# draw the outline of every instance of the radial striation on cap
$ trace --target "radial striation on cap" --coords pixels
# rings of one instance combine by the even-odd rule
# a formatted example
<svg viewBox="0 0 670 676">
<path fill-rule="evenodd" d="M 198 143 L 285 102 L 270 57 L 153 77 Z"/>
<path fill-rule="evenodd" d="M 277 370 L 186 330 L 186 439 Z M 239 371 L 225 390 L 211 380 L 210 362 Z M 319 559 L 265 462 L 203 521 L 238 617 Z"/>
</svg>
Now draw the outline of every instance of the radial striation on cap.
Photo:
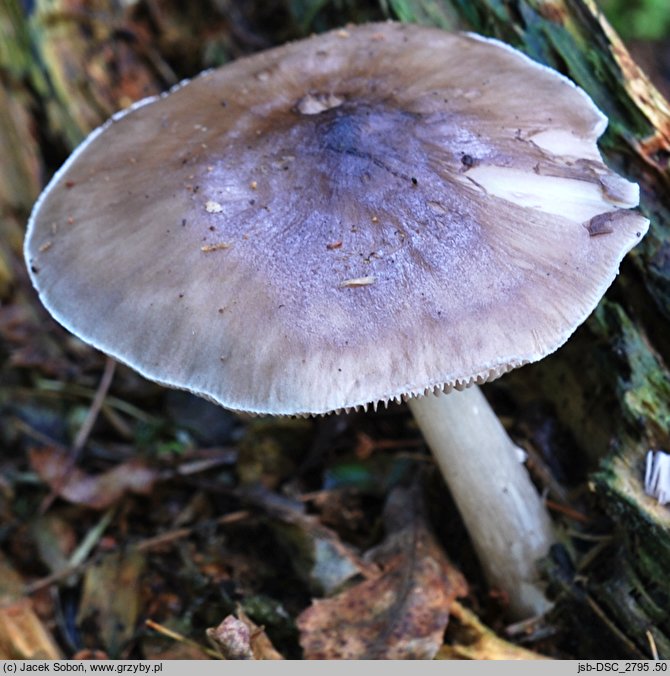
<svg viewBox="0 0 670 676">
<path fill-rule="evenodd" d="M 563 77 L 494 40 L 387 22 L 334 31 L 241 59 L 117 115 L 83 143 L 49 184 L 30 217 L 25 254 L 42 302 L 66 328 L 157 382 L 195 392 L 234 410 L 279 414 L 317 414 L 486 381 L 556 350 L 593 309 L 617 273 L 621 258 L 644 236 L 648 221 L 630 208 L 638 205 L 638 189 L 603 165 L 596 143 L 607 122 L 585 93 Z"/>
</svg>

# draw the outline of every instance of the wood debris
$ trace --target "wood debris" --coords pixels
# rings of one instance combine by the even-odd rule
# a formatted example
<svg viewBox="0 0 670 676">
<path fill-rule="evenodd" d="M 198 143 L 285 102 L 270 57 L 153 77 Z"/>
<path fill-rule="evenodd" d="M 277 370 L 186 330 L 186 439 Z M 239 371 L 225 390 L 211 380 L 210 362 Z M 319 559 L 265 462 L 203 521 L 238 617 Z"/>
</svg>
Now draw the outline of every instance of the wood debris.
<svg viewBox="0 0 670 676">
<path fill-rule="evenodd" d="M 353 278 L 343 281 L 340 285 L 341 288 L 348 288 L 368 286 L 375 283 L 375 276 L 364 276 L 366 277 Z"/>
<path fill-rule="evenodd" d="M 213 252 L 221 250 L 225 250 L 231 248 L 232 244 L 225 242 L 221 242 L 216 244 L 204 245 L 201 247 L 201 251 L 207 253 Z"/>
</svg>

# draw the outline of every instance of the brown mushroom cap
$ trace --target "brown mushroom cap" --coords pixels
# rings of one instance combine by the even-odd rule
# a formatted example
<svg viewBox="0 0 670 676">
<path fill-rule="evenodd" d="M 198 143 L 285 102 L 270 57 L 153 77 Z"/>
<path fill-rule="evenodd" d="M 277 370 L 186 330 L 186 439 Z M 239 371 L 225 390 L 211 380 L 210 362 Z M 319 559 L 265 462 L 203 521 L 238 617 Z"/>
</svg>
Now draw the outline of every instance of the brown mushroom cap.
<svg viewBox="0 0 670 676">
<path fill-rule="evenodd" d="M 593 309 L 615 276 L 621 259 L 646 231 L 648 221 L 628 208 L 638 205 L 637 187 L 612 173 L 603 163 L 595 143 L 607 122 L 585 93 L 563 77 L 496 41 L 415 26 L 385 23 L 330 32 L 234 62 L 120 114 L 90 136 L 58 172 L 33 210 L 25 252 L 41 299 L 58 321 L 87 341 L 154 380 L 208 397 L 231 409 L 274 414 L 321 413 L 486 381 L 556 350 Z"/>
</svg>

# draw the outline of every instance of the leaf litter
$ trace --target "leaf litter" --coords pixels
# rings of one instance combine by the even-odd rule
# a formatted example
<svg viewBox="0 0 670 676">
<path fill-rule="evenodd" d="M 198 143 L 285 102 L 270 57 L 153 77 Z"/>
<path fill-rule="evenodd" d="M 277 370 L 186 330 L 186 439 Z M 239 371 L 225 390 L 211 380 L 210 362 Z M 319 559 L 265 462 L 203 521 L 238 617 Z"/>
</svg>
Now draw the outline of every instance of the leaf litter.
<svg viewBox="0 0 670 676">
<path fill-rule="evenodd" d="M 432 659 L 442 644 L 451 606 L 455 599 L 467 593 L 467 586 L 462 575 L 449 561 L 427 526 L 422 508 L 416 506 L 421 497 L 416 489 L 396 488 L 389 496 L 384 515 L 386 537 L 380 544 L 367 552 L 366 558 L 378 567 L 377 575 L 361 582 L 328 599 L 317 600 L 297 618 L 306 659 Z"/>
<path fill-rule="evenodd" d="M 30 599 L 23 596 L 22 578 L 7 559 L 0 552 L 0 659 L 62 659 L 63 655 L 52 633 L 36 612 Z"/>
<path fill-rule="evenodd" d="M 79 469 L 70 467 L 68 454 L 55 447 L 32 448 L 28 453 L 31 466 L 44 483 L 50 486 L 54 492 L 69 502 L 100 510 L 105 509 L 116 502 L 127 492 L 146 495 L 150 493 L 154 483 L 160 477 L 160 472 L 155 468 L 149 467 L 146 462 L 138 459 L 132 459 L 120 464 L 105 472 L 95 475 L 89 474 Z"/>
</svg>

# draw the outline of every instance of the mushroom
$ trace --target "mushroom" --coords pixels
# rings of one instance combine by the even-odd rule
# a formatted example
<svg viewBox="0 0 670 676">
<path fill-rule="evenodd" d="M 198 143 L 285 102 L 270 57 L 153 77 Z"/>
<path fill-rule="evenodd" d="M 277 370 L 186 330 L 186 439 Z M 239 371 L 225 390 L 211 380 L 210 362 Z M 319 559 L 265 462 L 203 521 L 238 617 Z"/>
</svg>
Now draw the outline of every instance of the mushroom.
<svg viewBox="0 0 670 676">
<path fill-rule="evenodd" d="M 385 23 L 349 28 L 291 43 L 210 71 L 158 98 L 140 101 L 91 134 L 57 173 L 35 205 L 28 227 L 24 253 L 42 302 L 65 328 L 156 382 L 196 393 L 232 410 L 274 415 L 314 415 L 407 399 L 454 494 L 489 580 L 508 593 L 514 615 L 541 612 L 547 604 L 538 585 L 535 564 L 554 540 L 550 520 L 507 435 L 476 386 L 555 351 L 587 317 L 615 277 L 622 258 L 644 235 L 648 222 L 630 208 L 638 205 L 638 188 L 605 167 L 596 144 L 608 121 L 583 91 L 562 76 L 496 41 L 417 26 Z"/>
</svg>

